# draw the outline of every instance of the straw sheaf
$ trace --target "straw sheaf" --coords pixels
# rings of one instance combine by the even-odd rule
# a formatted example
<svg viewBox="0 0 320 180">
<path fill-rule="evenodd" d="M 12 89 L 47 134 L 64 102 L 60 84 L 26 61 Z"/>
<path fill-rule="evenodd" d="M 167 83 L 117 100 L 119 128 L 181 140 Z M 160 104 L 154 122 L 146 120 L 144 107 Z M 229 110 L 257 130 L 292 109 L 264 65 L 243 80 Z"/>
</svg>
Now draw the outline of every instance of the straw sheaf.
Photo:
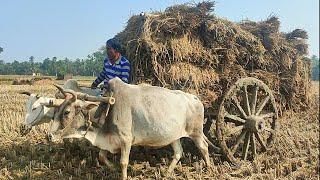
<svg viewBox="0 0 320 180">
<path fill-rule="evenodd" d="M 259 22 L 247 21 L 236 23 L 218 17 L 213 14 L 214 2 L 204 2 L 197 4 L 186 4 L 169 7 L 163 12 L 155 12 L 132 16 L 124 30 L 116 35 L 126 50 L 125 54 L 131 60 L 133 83 L 145 82 L 174 89 L 179 89 L 197 94 L 207 107 L 218 105 L 218 100 L 236 80 L 243 77 L 252 76 L 257 77 L 265 82 L 274 92 L 280 108 L 285 109 L 298 109 L 307 107 L 309 94 L 306 90 L 310 85 L 310 63 L 305 57 L 308 47 L 305 41 L 307 34 L 304 30 L 299 29 L 286 34 L 279 31 L 280 23 L 279 18 L 272 16 L 264 21 Z"/>
</svg>

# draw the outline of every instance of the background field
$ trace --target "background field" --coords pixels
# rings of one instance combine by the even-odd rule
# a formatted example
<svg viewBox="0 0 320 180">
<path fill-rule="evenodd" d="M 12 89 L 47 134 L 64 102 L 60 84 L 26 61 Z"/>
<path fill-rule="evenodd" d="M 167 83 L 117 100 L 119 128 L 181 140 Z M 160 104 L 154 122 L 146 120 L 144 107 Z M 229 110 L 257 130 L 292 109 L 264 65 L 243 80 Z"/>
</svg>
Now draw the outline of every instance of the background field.
<svg viewBox="0 0 320 180">
<path fill-rule="evenodd" d="M 171 160 L 172 153 L 170 148 L 163 148 L 158 150 L 138 147 L 132 149 L 129 163 L 128 174 L 131 179 L 234 179 L 238 178 L 255 179 L 274 179 L 279 178 L 292 179 L 319 179 L 319 82 L 313 82 L 314 99 L 311 109 L 305 112 L 285 112 L 283 116 L 279 120 L 280 128 L 275 143 L 264 154 L 259 154 L 253 162 L 244 161 L 239 168 L 233 167 L 226 162 L 222 160 L 220 156 L 212 154 L 211 159 L 215 167 L 211 170 L 207 170 L 199 153 L 185 149 L 185 154 L 175 171 L 175 173 L 165 178 L 164 173 L 168 166 Z M 85 141 L 76 141 L 63 143 L 49 144 L 45 139 L 45 134 L 48 129 L 48 125 L 42 125 L 33 129 L 28 135 L 22 137 L 19 133 L 19 125 L 24 119 L 27 96 L 17 93 L 23 90 L 37 93 L 42 96 L 52 96 L 56 90 L 52 85 L 53 81 L 45 81 L 37 83 L 34 85 L 11 85 L 12 76 L 0 77 L 0 87 L 0 179 L 117 179 L 119 172 L 113 172 L 103 167 L 96 167 L 96 160 L 98 153 L 98 149 L 90 145 Z M 92 78 L 85 78 L 75 77 L 81 79 L 80 84 L 85 85 L 90 85 Z M 110 155 L 108 159 L 116 163 L 119 163 L 119 155 Z M 59 81 L 55 83 L 63 83 L 63 81 Z"/>
</svg>

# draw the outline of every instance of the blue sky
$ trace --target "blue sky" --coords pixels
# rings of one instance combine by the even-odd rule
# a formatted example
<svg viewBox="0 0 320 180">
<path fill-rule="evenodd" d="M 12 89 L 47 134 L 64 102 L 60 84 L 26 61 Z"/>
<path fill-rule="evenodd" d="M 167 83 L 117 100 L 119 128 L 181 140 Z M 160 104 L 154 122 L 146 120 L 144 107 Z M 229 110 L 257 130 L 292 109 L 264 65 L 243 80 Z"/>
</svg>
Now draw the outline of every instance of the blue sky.
<svg viewBox="0 0 320 180">
<path fill-rule="evenodd" d="M 87 0 L 57 0 L 53 1 L 33 0 L 0 0 L 0 47 L 4 47 L 4 52 L 0 55 L 0 59 L 10 62 L 14 60 L 23 61 L 28 60 L 29 56 L 34 56 L 36 61 L 40 61 L 47 57 L 51 58 L 55 56 L 61 59 L 67 57 L 71 59 L 84 58 L 88 55 L 98 50 L 104 44 L 107 39 L 112 37 L 117 33 L 123 30 L 129 18 L 133 15 L 141 12 L 162 11 L 169 6 L 188 2 L 195 3 L 202 1 L 172 0 L 120 0 L 116 1 L 98 0 L 91 1 Z M 310 55 L 319 55 L 319 0 L 217 0 L 214 13 L 218 16 L 236 22 L 246 19 L 257 21 L 264 20 L 270 15 L 276 15 L 281 20 L 281 31 L 286 32 L 299 28 L 305 29 L 309 34 Z"/>
</svg>

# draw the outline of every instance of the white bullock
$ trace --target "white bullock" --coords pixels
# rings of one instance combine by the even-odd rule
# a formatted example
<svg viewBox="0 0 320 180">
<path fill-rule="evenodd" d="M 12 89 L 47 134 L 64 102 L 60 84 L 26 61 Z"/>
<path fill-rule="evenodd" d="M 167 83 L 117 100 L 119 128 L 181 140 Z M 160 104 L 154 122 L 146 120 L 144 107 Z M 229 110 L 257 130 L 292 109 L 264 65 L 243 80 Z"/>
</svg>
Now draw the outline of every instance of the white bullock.
<svg viewBox="0 0 320 180">
<path fill-rule="evenodd" d="M 162 147 L 170 144 L 174 151 L 173 159 L 169 167 L 168 172 L 172 172 L 182 155 L 183 151 L 180 141 L 181 137 L 189 137 L 199 149 L 203 156 L 207 166 L 211 166 L 209 159 L 208 146 L 209 141 L 205 136 L 203 132 L 204 110 L 204 106 L 196 96 L 180 91 L 145 85 L 132 85 L 124 83 L 117 77 L 109 81 L 109 87 L 112 92 L 116 102 L 112 107 L 107 117 L 105 127 L 101 128 L 92 127 L 87 119 L 81 119 L 76 117 L 78 112 L 82 109 L 91 109 L 90 103 L 78 100 L 72 91 L 62 90 L 64 94 L 71 93 L 66 98 L 65 102 L 61 104 L 61 102 L 51 103 L 51 105 L 55 104 L 59 109 L 60 115 L 53 121 L 64 129 L 56 132 L 63 138 L 85 138 L 93 144 L 101 149 L 114 153 L 121 152 L 121 157 L 120 162 L 123 180 L 127 178 L 127 168 L 131 146 L 139 146 Z"/>
<path fill-rule="evenodd" d="M 54 119 L 55 109 L 54 107 L 49 108 L 45 106 L 41 105 L 43 104 L 53 100 L 55 98 L 41 97 L 36 94 L 34 94 L 27 92 L 23 92 L 20 94 L 24 94 L 29 96 L 29 97 L 26 103 L 26 114 L 25 119 L 22 123 L 20 127 L 21 133 L 24 135 L 28 133 L 31 129 L 34 126 L 49 122 Z M 76 80 L 70 79 L 63 85 L 63 88 L 73 90 L 77 92 L 80 92 L 95 96 L 100 95 L 101 91 L 97 89 L 93 90 L 89 88 L 81 87 L 80 88 Z M 56 97 L 59 96 L 59 91 L 56 95 Z"/>
<path fill-rule="evenodd" d="M 21 94 L 29 95 L 29 97 L 26 103 L 26 115 L 24 120 L 20 126 L 20 131 L 23 136 L 29 133 L 33 126 L 36 126 L 44 123 L 48 123 L 53 120 L 55 115 L 57 112 L 57 108 L 53 107 L 47 107 L 42 104 L 47 104 L 53 101 L 60 101 L 60 105 L 64 101 L 63 99 L 59 100 L 55 99 L 56 98 L 41 97 L 36 94 L 33 94 L 29 92 L 22 92 Z M 74 91 L 88 94 L 94 96 L 100 95 L 101 91 L 98 89 L 92 89 L 83 87 L 79 87 L 79 86 L 76 80 L 70 79 L 63 85 L 63 88 L 68 89 L 74 90 Z M 107 160 L 107 152 L 102 150 L 99 153 L 99 161 L 104 164 L 106 164 L 109 168 L 114 169 L 112 163 Z M 94 110 L 88 112 L 84 115 L 88 118 L 93 117 Z M 53 141 L 53 137 L 51 132 L 55 132 L 55 129 L 51 129 L 48 135 L 50 141 Z M 60 91 L 56 95 L 56 97 L 61 97 Z"/>
</svg>

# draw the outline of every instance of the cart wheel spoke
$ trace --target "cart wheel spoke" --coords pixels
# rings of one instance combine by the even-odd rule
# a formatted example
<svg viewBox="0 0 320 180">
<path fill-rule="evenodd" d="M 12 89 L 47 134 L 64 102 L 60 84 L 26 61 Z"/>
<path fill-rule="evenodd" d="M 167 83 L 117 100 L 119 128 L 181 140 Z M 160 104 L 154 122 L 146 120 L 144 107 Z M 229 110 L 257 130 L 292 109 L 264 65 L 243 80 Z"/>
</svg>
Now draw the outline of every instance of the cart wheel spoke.
<svg viewBox="0 0 320 180">
<path fill-rule="evenodd" d="M 259 142 L 264 152 L 265 150 L 266 152 L 267 147 L 266 149 L 266 145 L 263 141 L 260 135 L 256 132 L 255 133 L 254 132 L 255 136 Z"/>
<path fill-rule="evenodd" d="M 244 88 L 244 97 L 246 109 L 249 116 L 251 115 L 251 113 L 249 101 L 248 95 L 247 86 L 242 87 Z"/>
<path fill-rule="evenodd" d="M 270 98 L 270 96 L 269 96 L 265 97 L 265 98 L 259 106 L 258 111 L 257 109 L 256 115 L 259 115 L 269 100 Z"/>
<path fill-rule="evenodd" d="M 254 90 L 253 95 L 251 106 L 251 114 L 255 114 L 256 109 L 257 97 L 259 89 L 259 86 L 255 86 Z"/>
<path fill-rule="evenodd" d="M 226 132 L 225 136 L 229 136 L 233 134 L 235 134 L 240 131 L 243 130 L 244 126 L 242 125 L 238 126 L 237 126 L 227 131 L 227 134 Z"/>
<path fill-rule="evenodd" d="M 226 121 L 235 123 L 235 124 L 239 123 L 244 124 L 245 123 L 245 119 L 243 119 L 237 116 L 229 114 L 227 111 L 225 114 L 226 119 L 227 117 L 228 119 L 227 118 Z"/>
<path fill-rule="evenodd" d="M 245 112 L 241 106 L 240 103 L 236 97 L 232 97 L 232 99 L 236 105 L 238 109 L 241 113 L 241 115 L 245 118 L 247 118 L 247 116 Z"/>
<path fill-rule="evenodd" d="M 247 132 L 248 131 L 242 131 L 240 135 L 237 137 L 235 145 L 233 146 L 231 150 L 231 151 L 233 155 L 236 151 L 243 138 L 244 138 Z"/>
<path fill-rule="evenodd" d="M 254 135 L 253 133 L 250 134 L 250 137 L 251 147 L 253 160 L 255 158 L 256 154 L 256 144 L 255 140 Z"/>
<path fill-rule="evenodd" d="M 242 154 L 243 161 L 244 160 L 248 159 L 247 158 L 248 151 L 249 145 L 249 141 L 250 143 L 249 138 L 251 134 L 250 132 L 247 132 L 245 137 L 243 149 Z"/>
</svg>

